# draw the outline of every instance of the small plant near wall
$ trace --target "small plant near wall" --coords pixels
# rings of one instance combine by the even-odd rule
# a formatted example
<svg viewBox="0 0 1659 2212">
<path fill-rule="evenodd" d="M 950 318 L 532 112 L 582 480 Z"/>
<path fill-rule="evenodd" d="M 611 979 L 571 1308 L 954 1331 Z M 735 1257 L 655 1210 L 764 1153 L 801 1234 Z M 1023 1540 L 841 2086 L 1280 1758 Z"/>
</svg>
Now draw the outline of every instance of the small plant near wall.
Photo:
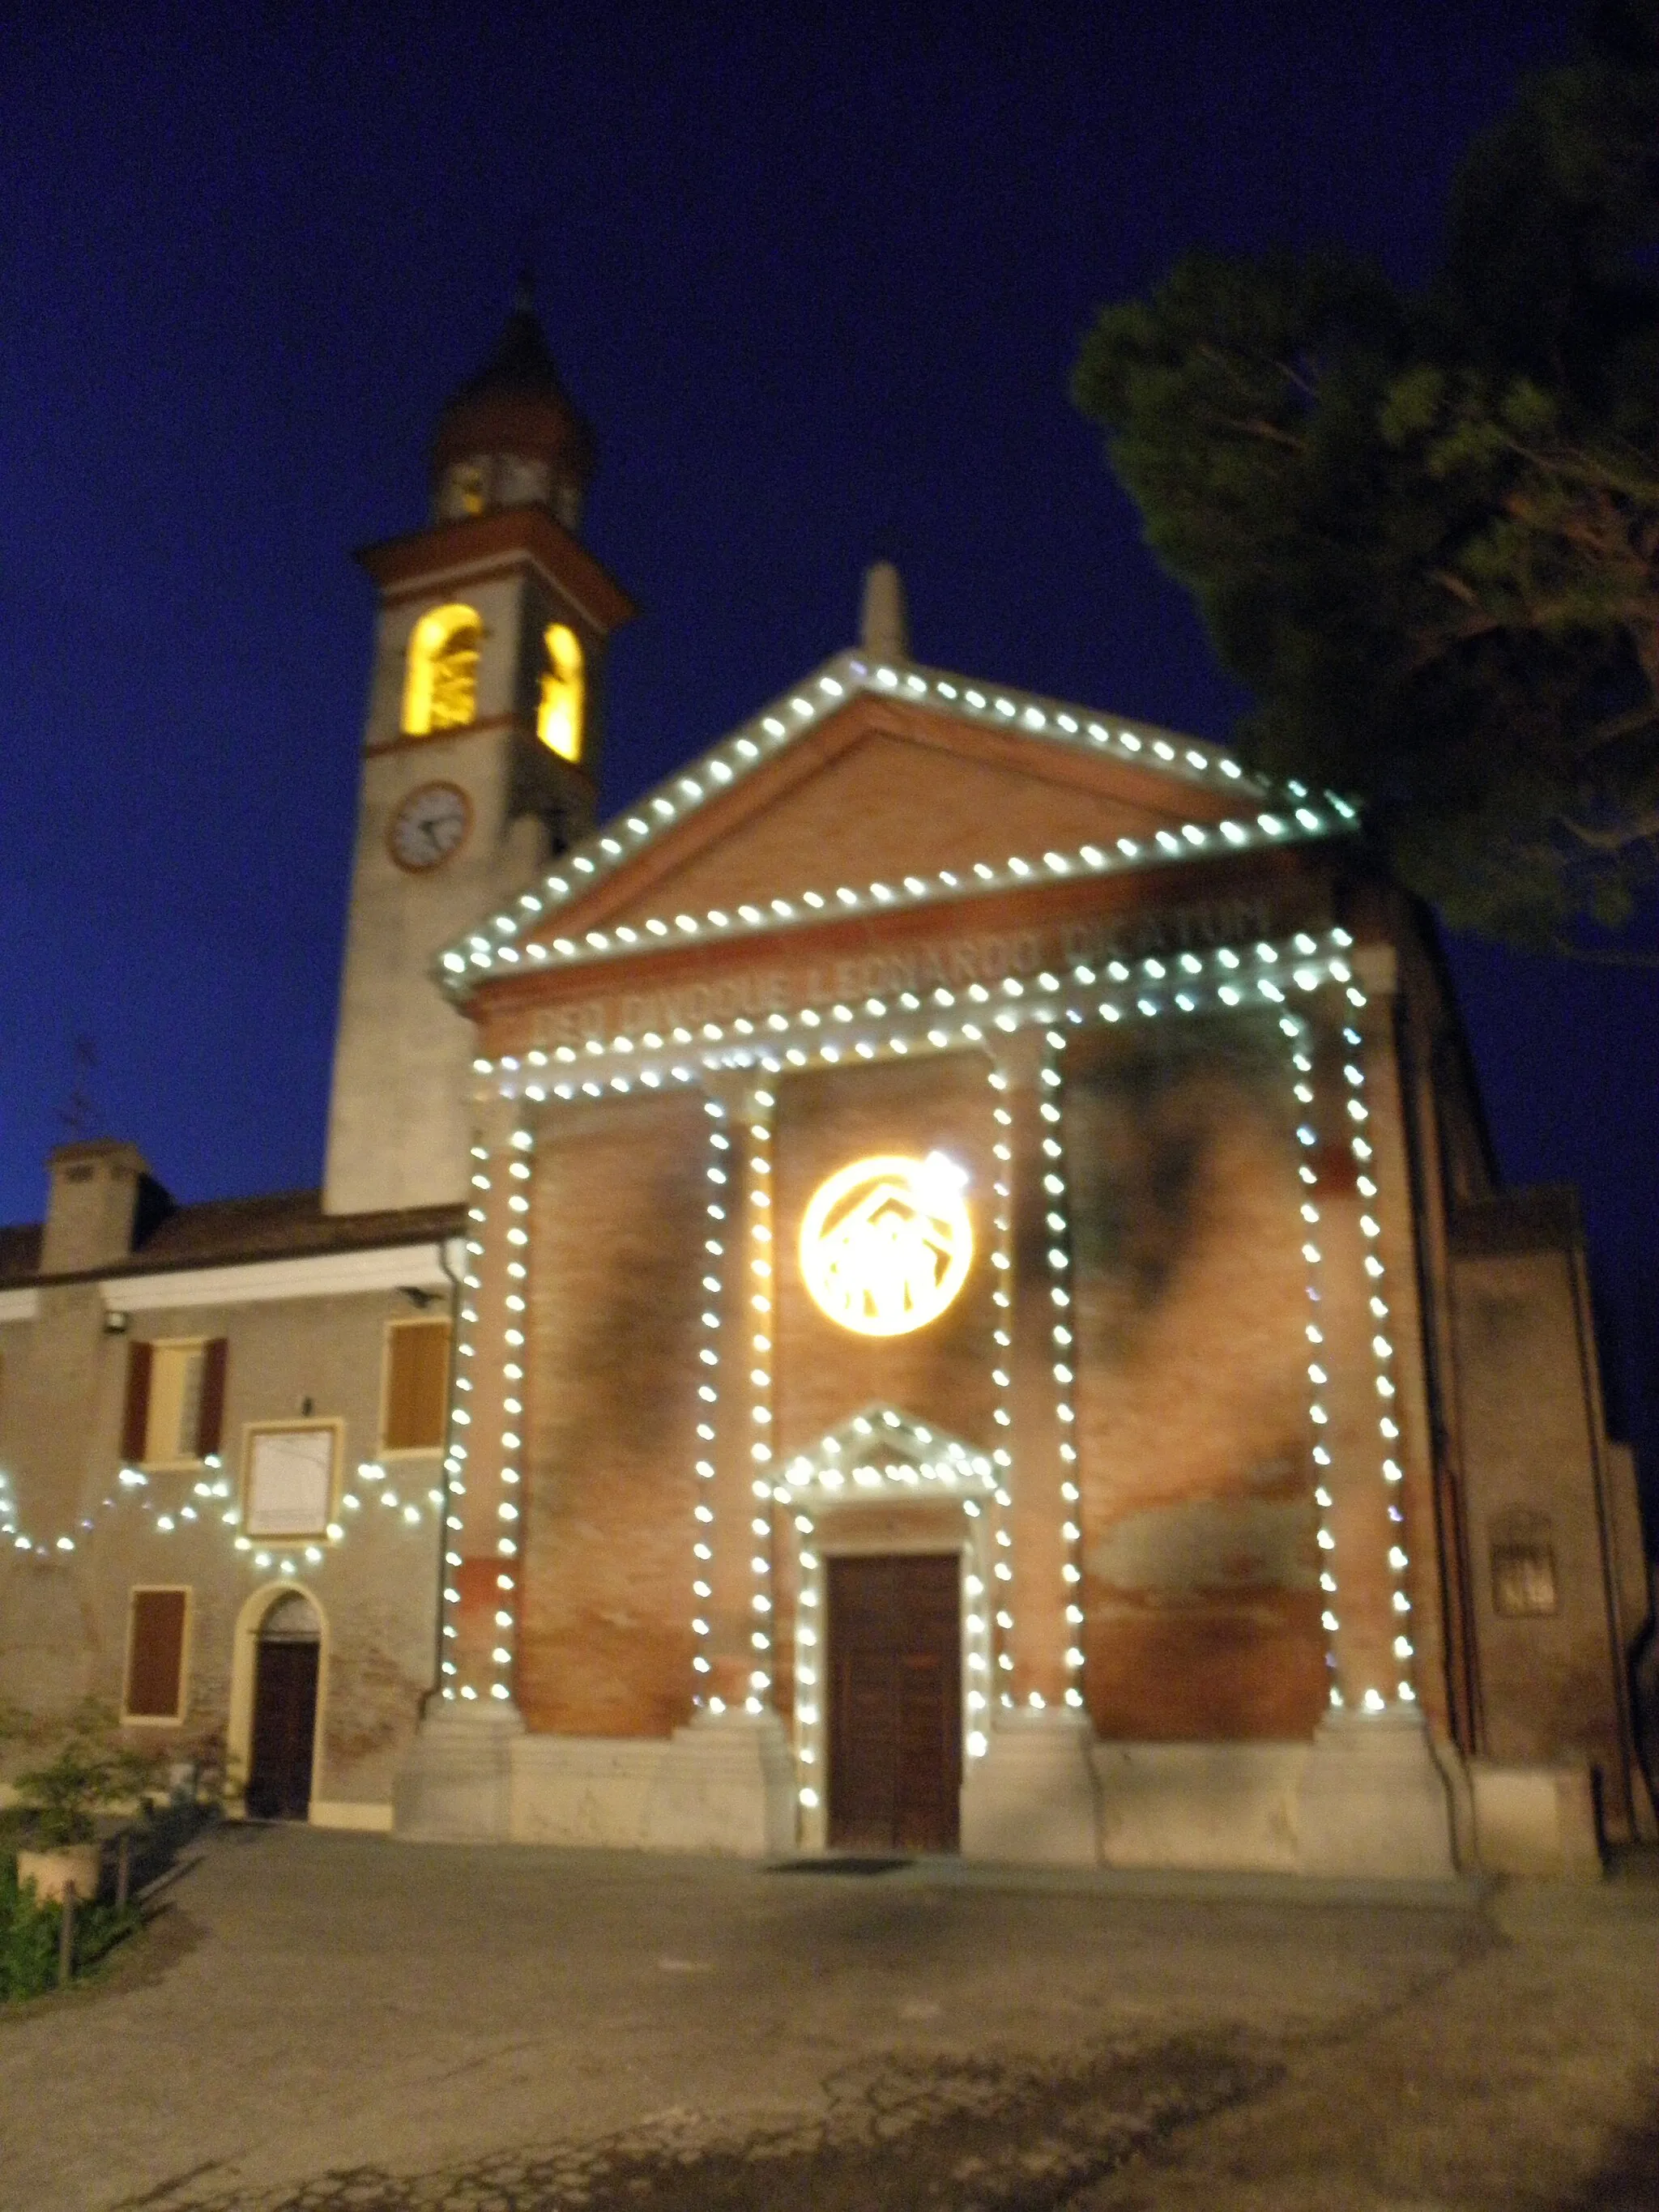
<svg viewBox="0 0 1659 2212">
<path fill-rule="evenodd" d="M 33 1884 L 19 1885 L 12 1854 L 0 1854 L 0 2005 L 39 1996 L 62 1984 L 64 1905 L 40 1901 Z M 133 1904 L 90 1903 L 75 1907 L 70 1966 L 71 1979 L 79 1980 L 94 1972 L 116 1945 L 143 1925 L 142 1911 Z"/>
<path fill-rule="evenodd" d="M 163 1763 L 160 1753 L 132 1746 L 123 1738 L 114 1711 L 102 1701 L 88 1698 L 58 1724 L 30 1723 L 27 1735 L 35 1744 L 52 1748 L 49 1759 L 17 1774 L 15 1785 L 33 1849 L 40 1853 L 65 1851 L 95 1843 L 98 1814 L 126 1808 L 157 1787 Z"/>
<path fill-rule="evenodd" d="M 142 1923 L 135 1906 L 99 1903 L 100 1854 L 97 1838 L 98 1815 L 144 1803 L 157 1778 L 161 1759 L 124 1741 L 112 1709 L 89 1699 L 57 1723 L 27 1719 L 13 1708 L 0 1709 L 0 1740 L 47 1756 L 14 1777 L 18 1806 L 8 1820 L 16 1845 L 0 1851 L 0 2002 L 20 2001 L 90 1971 L 116 1943 Z M 63 1922 L 66 1910 L 72 1915 L 67 1942 Z M 66 1888 L 74 1893 L 70 1905 L 63 1902 Z"/>
</svg>

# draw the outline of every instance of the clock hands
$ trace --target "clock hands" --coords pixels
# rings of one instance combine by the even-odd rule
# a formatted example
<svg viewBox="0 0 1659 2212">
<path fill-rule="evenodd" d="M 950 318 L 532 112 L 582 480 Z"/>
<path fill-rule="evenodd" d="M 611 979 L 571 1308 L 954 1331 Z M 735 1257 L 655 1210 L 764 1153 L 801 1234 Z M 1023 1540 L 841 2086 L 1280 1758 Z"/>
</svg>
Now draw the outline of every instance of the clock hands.
<svg viewBox="0 0 1659 2212">
<path fill-rule="evenodd" d="M 471 814 L 465 797 L 457 787 L 440 786 L 421 787 L 407 794 L 393 819 L 389 839 L 394 857 L 402 866 L 418 872 L 432 869 L 448 859 L 466 839 Z"/>
</svg>

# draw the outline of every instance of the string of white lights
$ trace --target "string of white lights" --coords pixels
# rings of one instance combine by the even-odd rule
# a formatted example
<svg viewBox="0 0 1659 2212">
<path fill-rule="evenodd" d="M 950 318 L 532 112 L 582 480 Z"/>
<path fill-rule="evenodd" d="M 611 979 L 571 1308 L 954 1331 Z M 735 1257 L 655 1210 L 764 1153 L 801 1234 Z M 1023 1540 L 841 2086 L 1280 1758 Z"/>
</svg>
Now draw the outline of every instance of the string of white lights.
<svg viewBox="0 0 1659 2212">
<path fill-rule="evenodd" d="M 999 1438 L 991 1455 L 996 1477 L 993 1498 L 996 1510 L 991 1530 L 995 1635 L 993 1656 L 997 1705 L 1006 1709 L 1013 1705 L 1013 1534 L 1012 1527 L 1013 1461 L 1009 1442 L 1012 1433 L 1013 1261 L 1012 1233 L 1015 1124 L 1009 1071 L 994 1059 L 987 1077 L 993 1096 L 993 1211 L 991 1249 L 994 1359 L 990 1376 L 994 1391 L 992 1419 Z M 975 1036 L 964 1042 L 979 1042 L 983 1032 L 974 1024 Z"/>
<path fill-rule="evenodd" d="M 1138 840 L 1121 836 L 1111 850 L 1090 843 L 1066 853 L 1050 848 L 1036 859 L 1016 855 L 997 864 L 981 860 L 963 870 L 903 877 L 896 885 L 878 880 L 862 887 L 842 885 L 828 893 L 811 890 L 695 915 L 685 912 L 587 931 L 579 939 L 561 937 L 523 947 L 475 936 L 468 953 L 447 952 L 443 964 L 450 979 L 480 980 L 471 970 L 494 972 L 522 961 L 591 963 L 703 936 L 770 934 L 848 915 L 977 898 L 1058 878 L 1101 877 L 1215 856 L 1216 849 L 1234 849 L 1327 837 L 1349 826 L 1303 805 L 1285 813 L 1263 812 L 1249 822 L 1189 823 Z"/>
<path fill-rule="evenodd" d="M 496 1601 L 493 1623 L 496 1632 L 490 1656 L 494 1676 L 489 1692 L 493 1701 L 506 1702 L 511 1698 L 518 1613 L 519 1557 L 522 1528 L 521 1471 L 516 1462 L 522 1449 L 524 1363 L 528 1313 L 528 1253 L 534 1134 L 520 1125 L 510 1133 L 506 1171 L 502 1328 L 501 1466 L 498 1477 L 501 1493 L 496 1503 Z"/>
<path fill-rule="evenodd" d="M 222 1459 L 217 1453 L 203 1455 L 203 1474 L 190 1481 L 185 1496 L 167 1504 L 143 1493 L 158 1486 L 184 1486 L 182 1471 L 149 1472 L 125 1464 L 116 1471 L 117 1493 L 100 1500 L 103 1510 L 134 1513 L 150 1521 L 153 1534 L 164 1537 L 207 1531 L 216 1524 L 238 1531 L 243 1520 L 232 1481 L 222 1474 Z M 252 1570 L 295 1574 L 299 1564 L 321 1568 L 349 1538 L 349 1522 L 336 1518 L 328 1522 L 321 1536 L 233 1536 L 233 1547 Z M 83 1517 L 77 1524 L 81 1535 L 38 1540 L 21 1528 L 9 1478 L 0 1473 L 0 1534 L 14 1549 L 40 1557 L 76 1553 L 97 1529 L 94 1518 Z M 441 1508 L 442 1491 L 428 1488 L 423 1500 L 403 1497 L 389 1487 L 373 1492 L 380 1505 L 397 1511 L 401 1526 L 422 1526 L 428 1508 Z M 377 1462 L 362 1462 L 356 1469 L 357 1482 L 375 1485 L 386 1481 L 386 1469 Z M 356 1490 L 347 1488 L 338 1500 L 342 1515 L 356 1515 L 364 1501 Z"/>
<path fill-rule="evenodd" d="M 749 1375 L 751 1473 L 750 1639 L 752 1659 L 744 1710 L 757 1715 L 769 1706 L 773 1683 L 774 1603 L 771 1570 L 772 1438 L 775 1254 L 771 1158 L 773 1092 L 760 1088 L 748 1098 L 747 1201 L 750 1213 L 750 1275 L 753 1285 L 748 1300 L 750 1367 Z"/>
<path fill-rule="evenodd" d="M 1133 965 L 1119 958 L 1022 977 L 880 997 L 750 1018 L 589 1039 L 580 1049 L 568 1044 L 473 1061 L 475 1073 L 495 1079 L 504 1097 L 566 1102 L 696 1082 L 705 1070 L 759 1067 L 772 1074 L 812 1065 L 955 1048 L 986 1041 L 987 1026 L 1003 1032 L 1057 1019 L 1073 989 L 1105 984 L 1133 988 L 1135 996 L 1102 1004 L 1100 1016 L 1111 1022 L 1135 1013 L 1191 1012 L 1212 1003 L 1233 1010 L 1260 999 L 1282 1006 L 1292 991 L 1307 994 L 1330 980 L 1314 939 L 1304 932 L 1284 945 L 1267 941 L 1146 957 Z M 1332 949 L 1352 944 L 1346 931 L 1327 934 Z M 541 1070 L 572 1070 L 550 1084 L 541 1079 Z M 574 1066 L 585 1060 L 589 1071 L 579 1077 Z"/>
<path fill-rule="evenodd" d="M 698 1679 L 710 1675 L 715 1510 L 713 1504 L 720 1358 L 721 1308 L 726 1276 L 731 1138 L 726 1130 L 726 1109 L 718 1098 L 709 1098 L 703 1108 L 711 1122 L 707 1177 L 710 1195 L 706 1206 L 705 1271 L 701 1283 L 706 1302 L 701 1318 L 705 1340 L 700 1347 L 693 1540 L 693 1671 Z M 726 1700 L 695 1691 L 694 1705 L 724 1711 Z"/>
<path fill-rule="evenodd" d="M 823 1766 L 822 1736 L 823 1692 L 818 1650 L 820 1624 L 826 1619 L 821 1557 L 815 1546 L 816 1523 L 807 1510 L 795 1510 L 792 1516 L 796 1538 L 796 1605 L 794 1631 L 793 1709 L 795 1749 L 799 1767 L 806 1771 L 796 1794 L 800 1812 L 810 1820 L 819 1812 L 822 1800 L 818 1783 Z M 797 1498 L 792 1487 L 785 1487 L 774 1493 L 781 1504 L 799 1508 L 810 1501 Z"/>
<path fill-rule="evenodd" d="M 1042 1182 L 1047 1253 L 1050 1278 L 1052 1378 L 1056 1389 L 1055 1415 L 1060 1429 L 1063 1611 L 1067 1631 L 1064 1660 L 1067 1678 L 1063 1701 L 1073 1709 L 1084 1705 L 1082 1630 L 1085 1617 L 1080 1603 L 1082 1532 L 1073 1392 L 1075 1358 L 1068 1197 L 1064 1141 L 1060 1134 L 1063 1057 L 1067 1041 L 1062 1030 L 1050 1029 L 1045 1035 L 1046 1053 L 1039 1079 L 1048 1092 L 1039 1109 L 1045 1124 Z M 1033 1692 L 1031 1703 L 1041 1705 L 1040 1697 Z"/>
<path fill-rule="evenodd" d="M 739 783 L 775 751 L 836 711 L 859 690 L 924 702 L 942 702 L 953 716 L 1037 737 L 1076 750 L 1116 752 L 1155 766 L 1159 775 L 1204 787 L 1233 787 L 1266 798 L 1271 788 L 1218 749 L 1110 725 L 1087 710 L 910 665 L 896 668 L 845 653 L 646 797 L 634 812 L 597 833 L 564 857 L 540 887 L 445 951 L 441 965 L 450 987 L 462 992 L 482 973 L 519 960 L 518 939 L 566 903 L 595 886 L 676 823 Z M 1153 841 L 1155 853 L 1200 849 L 1210 842 L 1210 825 L 1192 823 Z M 1328 835 L 1355 823 L 1354 809 L 1334 794 L 1326 793 L 1327 817 L 1299 824 L 1310 835 Z M 840 905 L 887 904 L 900 896 L 891 886 L 872 886 L 863 895 L 847 886 L 833 894 Z M 533 943 L 526 951 L 535 959 L 589 957 L 608 947 L 567 941 L 568 950 Z M 906 878 L 911 897 L 954 894 L 957 884 L 946 873 L 935 879 Z M 751 927 L 774 927 L 790 919 L 787 901 L 773 901 L 752 921 L 740 910 L 738 919 Z M 1290 781 L 1283 788 L 1292 814 L 1313 814 L 1307 786 Z M 696 935 L 703 926 L 695 916 L 677 916 L 652 931 Z M 1277 817 L 1259 817 L 1256 827 L 1266 839 L 1294 833 Z M 1255 842 L 1258 830 L 1235 822 L 1226 843 Z M 1008 863 L 1011 875 L 1040 873 L 1037 863 Z M 968 890 L 986 887 L 998 872 L 988 865 Z M 802 895 L 801 905 L 830 903 L 826 894 Z M 708 924 L 716 930 L 737 926 L 727 915 Z M 1066 873 L 1073 863 L 1047 855 Z M 1103 857 L 1084 868 L 1118 864 Z M 1138 863 L 1137 850 L 1121 857 Z"/>
<path fill-rule="evenodd" d="M 441 1685 L 444 1699 L 475 1701 L 479 1694 L 476 1681 L 460 1680 L 460 1663 L 448 1655 L 448 1646 L 459 1641 L 459 1614 L 463 1595 L 450 1577 L 465 1563 L 459 1546 L 465 1532 L 465 1507 L 473 1419 L 471 1400 L 476 1389 L 485 1227 L 489 1218 L 484 1202 L 492 1191 L 490 1150 L 480 1142 L 471 1148 L 472 1170 L 451 1401 L 449 1443 L 443 1464 L 445 1478 L 445 1567 L 441 1604 Z"/>
<path fill-rule="evenodd" d="M 1376 1210 L 1378 1197 L 1374 1148 L 1366 1132 L 1371 1115 L 1364 1100 L 1364 1040 L 1359 1030 L 1347 1025 L 1341 1035 L 1346 1052 L 1342 1074 L 1351 1093 L 1346 1104 L 1351 1127 L 1349 1142 L 1356 1170 L 1356 1188 L 1364 1206 L 1358 1225 L 1368 1247 L 1363 1258 L 1369 1314 L 1375 1326 L 1370 1341 L 1376 1394 L 1379 1401 L 1380 1472 L 1386 1488 L 1386 1510 L 1394 1536 L 1387 1555 L 1390 1577 L 1390 1604 L 1396 1626 L 1391 1651 L 1399 1666 L 1395 1695 L 1401 1705 L 1415 1705 L 1414 1647 L 1410 1635 L 1412 1604 L 1407 1584 L 1411 1562 L 1403 1543 L 1404 1514 L 1401 1501 L 1403 1471 L 1398 1460 L 1397 1388 L 1394 1375 L 1395 1350 L 1389 1330 L 1392 1317 L 1386 1294 L 1386 1267 L 1377 1249 L 1382 1231 Z M 1383 1711 L 1389 1700 L 1374 1685 L 1365 1690 L 1363 1707 L 1371 1712 Z M 1350 978 L 1345 994 L 1356 1013 L 1368 1006 L 1367 994 Z"/>
<path fill-rule="evenodd" d="M 1308 1346 L 1309 1420 L 1314 1437 L 1310 1453 L 1316 1469 L 1314 1500 L 1328 1703 L 1336 1709 L 1344 1705 L 1344 1696 L 1338 1676 L 1336 1639 L 1340 1632 L 1335 1540 L 1329 1518 L 1334 1502 L 1330 1488 L 1332 1458 L 1326 1436 L 1330 1417 L 1322 1397 L 1330 1382 L 1323 1298 L 1322 1216 L 1317 1201 L 1318 1109 L 1311 1031 L 1306 1021 L 1286 1014 L 1279 1025 L 1290 1042 L 1298 1145 L 1310 1155 L 1298 1163 L 1298 1176 L 1303 1188 L 1300 1211 L 1304 1231 L 1302 1256 L 1307 1268 L 1306 1295 L 1312 1310 L 1304 1329 Z"/>
<path fill-rule="evenodd" d="M 66 1533 L 47 1539 L 36 1539 L 21 1528 L 19 1512 L 8 1474 L 0 1469 L 0 1535 L 16 1551 L 46 1559 L 55 1553 L 72 1553 L 77 1547 L 76 1538 Z M 94 1523 L 85 1517 L 78 1524 L 82 1532 L 91 1531 Z M 114 1505 L 116 1500 L 106 1499 L 106 1505 Z"/>
</svg>

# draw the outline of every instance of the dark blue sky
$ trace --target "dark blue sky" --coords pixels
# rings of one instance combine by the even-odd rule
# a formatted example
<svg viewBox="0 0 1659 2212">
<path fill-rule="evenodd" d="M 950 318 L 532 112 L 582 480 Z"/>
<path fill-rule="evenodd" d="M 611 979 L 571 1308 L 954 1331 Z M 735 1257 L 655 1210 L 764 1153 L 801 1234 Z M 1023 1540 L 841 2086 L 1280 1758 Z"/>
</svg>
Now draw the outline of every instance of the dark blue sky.
<svg viewBox="0 0 1659 2212">
<path fill-rule="evenodd" d="M 1160 579 L 1064 387 L 1093 307 L 1150 284 L 1183 248 L 1344 240 L 1410 278 L 1431 260 L 1447 181 L 1467 138 L 1505 106 L 1517 73 L 1563 50 L 1565 9 L 1512 0 L 1379 0 L 1379 5 L 814 5 L 204 10 L 65 7 L 11 17 L 0 97 L 0 474 L 3 774 L 0 820 L 0 1219 L 37 1216 L 77 1032 L 96 1039 L 99 1126 L 134 1139 L 184 1199 L 317 1180 L 368 646 L 369 592 L 349 551 L 423 519 L 423 450 L 437 406 L 491 343 L 532 240 L 544 319 L 571 387 L 602 438 L 587 536 L 646 610 L 614 655 L 607 800 L 619 803 L 851 636 L 863 564 L 887 554 L 904 568 L 919 657 L 1219 737 L 1233 707 L 1181 595 Z M 1615 1405 L 1657 1431 L 1659 976 L 1579 970 L 1462 947 L 1455 957 L 1502 1164 L 1513 1180 L 1576 1179 L 1585 1191 L 1610 1333 Z"/>
</svg>

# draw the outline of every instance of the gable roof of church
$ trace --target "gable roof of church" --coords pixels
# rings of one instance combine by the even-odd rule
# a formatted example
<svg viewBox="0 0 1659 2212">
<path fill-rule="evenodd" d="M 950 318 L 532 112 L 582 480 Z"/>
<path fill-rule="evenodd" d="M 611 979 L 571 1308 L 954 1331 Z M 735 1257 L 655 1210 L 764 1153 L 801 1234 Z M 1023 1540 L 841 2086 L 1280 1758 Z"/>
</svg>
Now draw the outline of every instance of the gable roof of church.
<svg viewBox="0 0 1659 2212">
<path fill-rule="evenodd" d="M 1358 824 L 1357 809 L 1333 793 L 1316 798 L 1300 783 L 1277 787 L 1244 769 L 1225 748 L 1006 686 L 852 650 L 836 656 L 562 856 L 538 884 L 442 951 L 436 967 L 443 988 L 459 1000 L 487 979 L 538 967 L 544 972 L 663 943 L 768 933 L 831 915 L 976 896 L 1053 877 L 1103 875 L 1351 833 Z M 592 930 L 543 939 L 562 910 L 576 904 L 711 801 L 732 791 L 862 695 L 897 702 L 1091 757 L 1111 759 L 1192 795 L 1194 817 L 1143 837 L 977 863 L 971 870 L 818 891 L 706 915 L 656 918 L 640 929 Z M 1217 803 L 1234 793 L 1242 803 L 1236 812 L 1218 819 Z"/>
</svg>

